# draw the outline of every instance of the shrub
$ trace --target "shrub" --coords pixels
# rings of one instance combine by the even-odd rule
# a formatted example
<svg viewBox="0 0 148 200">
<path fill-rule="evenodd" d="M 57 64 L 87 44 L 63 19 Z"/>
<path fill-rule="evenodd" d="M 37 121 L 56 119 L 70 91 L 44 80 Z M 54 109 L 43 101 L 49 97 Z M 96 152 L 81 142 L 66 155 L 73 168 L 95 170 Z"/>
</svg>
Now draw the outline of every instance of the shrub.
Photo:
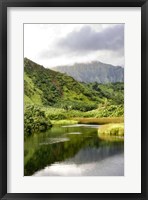
<svg viewBox="0 0 148 200">
<path fill-rule="evenodd" d="M 31 135 L 31 134 L 43 131 L 46 131 L 50 126 L 51 128 L 51 122 L 46 118 L 45 113 L 40 107 L 33 105 L 28 105 L 25 107 L 24 122 L 24 132 L 26 136 Z"/>
</svg>

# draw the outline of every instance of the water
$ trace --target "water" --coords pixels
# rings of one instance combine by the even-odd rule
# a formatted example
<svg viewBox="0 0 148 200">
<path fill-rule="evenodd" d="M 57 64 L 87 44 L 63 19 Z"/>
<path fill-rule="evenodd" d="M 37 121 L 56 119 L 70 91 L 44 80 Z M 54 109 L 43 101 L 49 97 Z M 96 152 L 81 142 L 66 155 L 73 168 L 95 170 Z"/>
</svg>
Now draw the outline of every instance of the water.
<svg viewBox="0 0 148 200">
<path fill-rule="evenodd" d="M 91 125 L 79 124 L 77 125 L 72 125 L 53 127 L 46 132 L 34 135 L 30 137 L 25 140 L 25 165 L 24 169 L 25 175 L 42 176 L 124 176 L 124 146 L 123 142 L 117 142 L 106 141 L 99 139 L 97 132 L 99 125 Z"/>
</svg>

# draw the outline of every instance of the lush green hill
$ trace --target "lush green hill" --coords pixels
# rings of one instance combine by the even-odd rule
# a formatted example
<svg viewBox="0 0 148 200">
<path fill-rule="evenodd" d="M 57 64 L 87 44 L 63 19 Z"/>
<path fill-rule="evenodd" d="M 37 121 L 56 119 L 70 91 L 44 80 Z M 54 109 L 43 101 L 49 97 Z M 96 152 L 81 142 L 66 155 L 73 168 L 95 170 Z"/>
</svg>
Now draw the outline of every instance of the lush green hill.
<svg viewBox="0 0 148 200">
<path fill-rule="evenodd" d="M 68 109 L 72 109 L 84 111 L 93 110 L 91 109 L 97 108 L 98 103 L 102 103 L 103 100 L 99 96 L 97 91 L 93 90 L 89 87 L 88 86 L 78 82 L 71 77 L 61 73 L 53 71 L 37 64 L 26 58 L 25 57 L 24 64 L 24 72 L 25 70 L 24 81 L 25 103 L 42 105 L 47 106 L 51 106 L 63 108 Z"/>
<path fill-rule="evenodd" d="M 77 81 L 73 78 L 65 74 L 59 72 L 53 71 L 35 63 L 25 57 L 24 62 L 24 84 L 25 106 L 25 112 L 29 112 L 26 110 L 29 108 L 28 105 L 38 106 L 40 108 L 40 112 L 44 111 L 47 118 L 51 120 L 68 119 L 75 117 L 114 117 L 123 116 L 124 110 L 123 106 L 124 102 L 124 83 L 117 83 L 99 84 L 95 82 L 87 84 L 88 83 L 81 83 Z M 37 107 L 34 108 L 36 111 Z"/>
<path fill-rule="evenodd" d="M 124 87 L 123 83 L 119 83 L 99 84 L 97 82 L 88 84 L 81 83 L 75 80 L 71 77 L 66 75 L 59 72 L 53 71 L 35 63 L 25 57 L 24 62 L 24 72 L 25 70 L 24 81 L 25 104 L 34 104 L 46 106 L 50 106 L 64 108 L 68 110 L 72 110 L 73 109 L 77 110 L 86 111 L 94 109 L 98 107 L 98 104 L 106 103 L 106 101 L 111 102 L 111 104 L 124 104 Z"/>
<path fill-rule="evenodd" d="M 74 65 L 70 66 L 59 66 L 52 68 L 56 71 L 58 71 L 62 73 L 66 73 L 67 75 L 71 76 L 76 80 L 81 82 L 90 83 L 95 82 L 102 83 L 106 83 L 123 82 L 124 80 L 124 68 L 123 68 L 119 66 L 115 66 L 108 64 L 103 63 L 96 61 L 92 61 L 94 62 L 86 63 L 75 63 Z"/>
</svg>

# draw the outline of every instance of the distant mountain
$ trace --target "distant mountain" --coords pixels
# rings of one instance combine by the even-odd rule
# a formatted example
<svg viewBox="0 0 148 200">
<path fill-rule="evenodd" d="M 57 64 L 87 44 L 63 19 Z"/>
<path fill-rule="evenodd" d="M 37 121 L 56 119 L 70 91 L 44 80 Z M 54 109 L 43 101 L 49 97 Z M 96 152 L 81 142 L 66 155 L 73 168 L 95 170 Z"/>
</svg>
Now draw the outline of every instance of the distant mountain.
<svg viewBox="0 0 148 200">
<path fill-rule="evenodd" d="M 119 66 L 115 66 L 108 64 L 103 63 L 96 61 L 92 61 L 94 62 L 86 63 L 75 63 L 74 65 L 70 66 L 59 66 L 52 68 L 54 70 L 62 73 L 66 73 L 67 75 L 71 76 L 76 80 L 80 82 L 90 83 L 93 82 L 104 83 L 108 83 L 123 82 L 124 80 L 124 70 L 123 68 Z"/>
</svg>

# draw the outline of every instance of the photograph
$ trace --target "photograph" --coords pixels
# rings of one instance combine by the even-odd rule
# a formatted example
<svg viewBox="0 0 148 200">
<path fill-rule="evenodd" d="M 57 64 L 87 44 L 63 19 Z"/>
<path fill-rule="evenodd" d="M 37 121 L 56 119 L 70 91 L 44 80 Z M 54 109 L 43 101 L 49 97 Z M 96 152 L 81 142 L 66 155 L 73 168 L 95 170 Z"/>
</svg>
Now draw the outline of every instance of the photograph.
<svg viewBox="0 0 148 200">
<path fill-rule="evenodd" d="M 125 27 L 124 23 L 80 24 L 55 23 L 51 24 L 23 23 L 23 43 L 24 55 L 23 59 L 24 69 L 24 164 L 24 176 L 42 177 L 53 176 L 69 176 L 73 177 L 82 176 L 124 176 L 124 70 L 125 66 L 124 45 L 124 31 Z"/>
</svg>

